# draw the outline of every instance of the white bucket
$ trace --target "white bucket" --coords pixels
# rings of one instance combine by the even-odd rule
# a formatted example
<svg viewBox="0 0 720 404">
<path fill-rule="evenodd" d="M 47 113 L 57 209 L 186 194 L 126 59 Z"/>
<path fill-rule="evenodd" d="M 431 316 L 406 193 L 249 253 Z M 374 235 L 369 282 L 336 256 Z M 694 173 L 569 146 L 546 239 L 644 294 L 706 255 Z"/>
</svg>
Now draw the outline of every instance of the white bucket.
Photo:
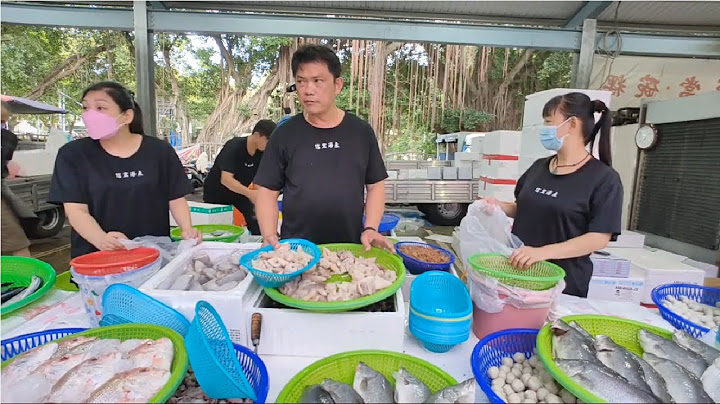
<svg viewBox="0 0 720 404">
<path fill-rule="evenodd" d="M 70 269 L 73 280 L 78 286 L 83 297 L 85 307 L 91 321 L 95 326 L 99 326 L 99 323 L 102 317 L 102 298 L 105 291 L 110 285 L 119 283 L 138 288 L 161 269 L 161 260 L 159 257 L 155 262 L 135 270 L 117 274 L 98 276 L 82 275 L 75 272 L 74 267 Z"/>
</svg>

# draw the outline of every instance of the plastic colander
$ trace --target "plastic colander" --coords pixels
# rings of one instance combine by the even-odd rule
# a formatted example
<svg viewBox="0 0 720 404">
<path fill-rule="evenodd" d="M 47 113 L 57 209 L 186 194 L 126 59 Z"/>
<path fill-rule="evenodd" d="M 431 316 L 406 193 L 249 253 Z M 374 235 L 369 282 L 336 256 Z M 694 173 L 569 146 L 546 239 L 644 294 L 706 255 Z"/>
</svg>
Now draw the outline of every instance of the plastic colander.
<svg viewBox="0 0 720 404">
<path fill-rule="evenodd" d="M 144 267 L 157 261 L 159 254 L 159 250 L 151 248 L 138 248 L 130 250 L 104 251 L 99 251 L 78 257 L 70 261 L 70 265 L 76 273 L 85 276 L 99 276 L 112 275 L 132 271 Z"/>
<path fill-rule="evenodd" d="M 20 301 L 1 307 L 1 313 L 3 316 L 21 308 L 35 301 L 52 289 L 56 281 L 56 273 L 53 267 L 42 261 L 33 258 L 8 256 L 0 258 L 0 265 L 2 269 L 0 276 L 3 283 L 12 283 L 18 286 L 30 286 L 33 276 L 38 276 L 43 282 L 40 288 Z"/>
<path fill-rule="evenodd" d="M 264 271 L 257 269 L 252 266 L 253 261 L 257 259 L 261 253 L 273 251 L 273 247 L 269 245 L 244 255 L 240 259 L 240 264 L 246 268 L 251 273 L 258 284 L 266 288 L 277 288 L 293 280 L 316 265 L 319 261 L 321 257 L 321 253 L 317 245 L 309 241 L 301 239 L 289 239 L 280 241 L 281 244 L 289 244 L 292 251 L 296 251 L 301 247 L 304 252 L 312 256 L 312 260 L 304 267 L 294 272 L 286 274 L 278 274 Z"/>
<path fill-rule="evenodd" d="M 183 337 L 187 334 L 190 324 L 186 318 L 178 312 L 165 304 L 145 294 L 130 286 L 122 284 L 113 284 L 107 288 L 103 296 L 103 316 L 100 322 L 100 326 L 105 326 L 129 323 L 142 323 L 159 325 L 172 329 Z"/>
<path fill-rule="evenodd" d="M 205 301 L 200 301 L 196 304 L 195 317 L 185 338 L 185 343 L 188 353 L 189 360 L 198 382 L 208 396 L 215 399 L 232 399 L 249 398 L 255 401 L 257 397 L 245 371 L 241 365 L 236 355 L 226 327 L 213 307 Z"/>
<path fill-rule="evenodd" d="M 658 308 L 662 317 L 676 328 L 687 331 L 696 338 L 699 338 L 706 333 L 710 331 L 710 329 L 702 325 L 697 324 L 671 311 L 663 302 L 667 296 L 672 296 L 679 300 L 683 296 L 684 296 L 699 303 L 715 307 L 720 300 L 720 289 L 690 284 L 668 284 L 655 287 L 651 293 L 651 298 Z"/>
<path fill-rule="evenodd" d="M 494 278 L 506 285 L 519 287 L 530 290 L 546 290 L 555 286 L 559 281 L 565 277 L 565 271 L 560 267 L 550 262 L 542 261 L 534 264 L 527 270 L 519 269 L 515 268 L 507 257 L 500 254 L 477 254 L 469 257 L 468 261 L 474 270 Z"/>
</svg>

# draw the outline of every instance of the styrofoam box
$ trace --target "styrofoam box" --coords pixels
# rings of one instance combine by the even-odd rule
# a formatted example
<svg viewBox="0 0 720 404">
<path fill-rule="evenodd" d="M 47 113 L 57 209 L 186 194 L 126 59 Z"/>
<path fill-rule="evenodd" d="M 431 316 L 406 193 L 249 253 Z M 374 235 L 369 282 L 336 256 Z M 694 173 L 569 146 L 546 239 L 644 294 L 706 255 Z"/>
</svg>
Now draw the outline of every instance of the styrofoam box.
<svg viewBox="0 0 720 404">
<path fill-rule="evenodd" d="M 224 205 L 195 202 L 189 201 L 188 204 L 190 208 L 191 218 L 193 225 L 204 224 L 216 224 L 233 225 L 233 205 Z M 178 226 L 171 213 L 169 213 L 171 226 Z"/>
<path fill-rule="evenodd" d="M 469 180 L 473 179 L 473 168 L 471 167 L 459 167 L 458 170 L 458 179 L 461 180 Z"/>
<path fill-rule="evenodd" d="M 472 169 L 472 178 L 474 179 L 478 179 L 483 175 L 482 173 L 482 169 L 479 165 L 475 165 Z"/>
<path fill-rule="evenodd" d="M 595 253 L 590 256 L 590 258 L 593 264 L 593 276 L 602 277 L 622 278 L 626 278 L 629 276 L 630 268 L 630 261 L 622 258 L 611 255 L 607 256 Z"/>
<path fill-rule="evenodd" d="M 651 298 L 651 293 L 654 288 L 661 285 L 675 283 L 683 283 L 699 285 L 703 285 L 705 275 L 705 271 L 677 262 L 662 262 L 662 260 L 652 259 L 647 259 L 643 260 L 633 260 L 631 266 L 630 277 L 633 278 L 639 277 L 645 279 L 646 288 L 640 303 L 650 304 L 654 304 Z"/>
<path fill-rule="evenodd" d="M 646 284 L 645 280 L 641 277 L 622 278 L 593 276 L 590 281 L 587 299 L 593 299 L 619 301 L 639 304 L 645 294 Z"/>
<path fill-rule="evenodd" d="M 428 167 L 427 170 L 428 179 L 435 180 L 441 180 L 442 178 L 443 171 L 443 167 Z"/>
<path fill-rule="evenodd" d="M 574 92 L 580 92 L 589 96 L 591 100 L 599 99 L 605 103 L 610 108 L 611 92 L 603 90 L 572 89 L 562 88 L 556 88 L 542 91 L 532 94 L 526 96 L 523 118 L 523 126 L 533 125 L 538 124 L 542 125 L 543 121 L 542 111 L 546 103 L 551 99 L 556 96 Z M 596 114 L 596 121 L 599 117 L 599 114 Z"/>
<path fill-rule="evenodd" d="M 645 235 L 635 232 L 627 230 L 623 230 L 619 236 L 618 236 L 616 241 L 611 241 L 608 245 L 608 247 L 617 248 L 643 248 L 645 239 Z"/>
<path fill-rule="evenodd" d="M 458 168 L 456 167 L 443 167 L 443 179 L 446 180 L 457 180 L 458 178 Z"/>
<path fill-rule="evenodd" d="M 238 286 L 228 291 L 217 292 L 207 291 L 190 291 L 160 290 L 155 288 L 166 278 L 184 270 L 191 261 L 193 256 L 198 253 L 204 252 L 213 260 L 240 250 L 243 253 L 248 253 L 260 248 L 261 243 L 252 243 L 242 244 L 215 242 L 203 242 L 203 243 L 179 254 L 157 273 L 140 287 L 141 291 L 161 301 L 179 312 L 191 322 L 194 317 L 196 303 L 201 300 L 206 301 L 212 305 L 221 317 L 227 328 L 233 342 L 245 344 L 247 328 L 243 318 L 239 312 L 243 305 L 243 299 L 248 289 L 253 282 L 253 277 L 250 273 Z"/>
<path fill-rule="evenodd" d="M 477 161 L 467 160 L 454 160 L 453 162 L 453 166 L 458 168 L 463 167 L 468 167 L 472 168 L 476 163 L 479 163 Z"/>
<path fill-rule="evenodd" d="M 714 278 L 720 276 L 720 268 L 716 265 L 696 261 L 689 258 L 686 258 L 682 263 L 704 271 L 706 275 L 704 276 L 707 278 Z"/>
<path fill-rule="evenodd" d="M 49 175 L 53 173 L 55 161 L 57 155 L 57 151 L 50 151 L 43 149 L 39 149 L 37 150 L 19 150 L 14 152 L 12 160 L 19 168 L 19 170 L 16 175 L 19 177 L 25 177 L 43 175 Z"/>
<path fill-rule="evenodd" d="M 483 141 L 483 155 L 507 155 L 516 156 L 520 155 L 521 137 L 523 133 L 519 131 L 501 130 L 487 133 Z"/>
<path fill-rule="evenodd" d="M 395 312 L 367 312 L 357 311 L 334 313 L 320 313 L 288 308 L 274 308 L 262 307 L 265 299 L 269 299 L 257 284 L 253 284 L 250 289 L 241 316 L 236 314 L 249 329 L 252 313 L 259 313 L 263 316 L 258 354 L 263 355 L 307 356 L 322 357 L 348 351 L 367 349 L 403 352 L 405 328 L 405 306 L 400 289 L 394 296 Z M 246 332 L 245 346 L 252 346 L 250 333 Z"/>
<path fill-rule="evenodd" d="M 398 175 L 397 179 L 400 180 L 405 180 L 409 179 L 409 173 L 410 169 L 401 169 L 399 170 L 398 171 Z"/>
<path fill-rule="evenodd" d="M 482 176 L 490 178 L 513 179 L 518 179 L 521 173 L 519 170 L 520 165 L 519 160 L 507 160 L 483 159 L 481 166 Z"/>
<path fill-rule="evenodd" d="M 409 172 L 409 179 L 414 180 L 424 180 L 428 179 L 428 174 L 427 169 L 410 169 Z"/>
<path fill-rule="evenodd" d="M 482 156 L 479 152 L 456 152 L 455 155 L 455 161 L 477 161 L 481 160 Z"/>
<path fill-rule="evenodd" d="M 486 182 L 481 179 L 479 183 L 479 190 L 478 197 L 483 198 L 491 197 L 504 202 L 515 202 L 514 190 L 515 192 L 515 185 L 494 184 Z"/>
<path fill-rule="evenodd" d="M 398 171 L 394 170 L 389 170 L 388 172 L 387 170 L 388 178 L 388 179 L 392 180 L 396 180 L 398 177 Z"/>
</svg>

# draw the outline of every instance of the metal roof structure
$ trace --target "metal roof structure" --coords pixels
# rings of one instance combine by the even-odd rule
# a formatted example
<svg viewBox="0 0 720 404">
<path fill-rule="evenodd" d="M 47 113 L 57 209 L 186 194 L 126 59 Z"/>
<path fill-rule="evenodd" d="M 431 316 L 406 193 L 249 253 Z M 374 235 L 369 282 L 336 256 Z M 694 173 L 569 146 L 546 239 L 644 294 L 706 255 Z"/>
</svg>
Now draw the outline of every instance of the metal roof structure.
<svg viewBox="0 0 720 404">
<path fill-rule="evenodd" d="M 400 1 L 135 1 L 3 1 L 0 5 L 0 21 L 4 23 L 135 31 L 139 102 L 145 108 L 154 105 L 152 38 L 153 32 L 175 32 L 205 34 L 240 34 L 272 36 L 296 36 L 347 39 L 366 39 L 544 49 L 578 52 L 577 65 L 578 87 L 587 86 L 592 65 L 592 57 L 600 45 L 606 53 L 680 57 L 720 58 L 720 1 Z M 146 127 L 154 128 L 154 122 L 147 122 Z M 144 115 L 154 120 L 152 113 Z"/>
</svg>

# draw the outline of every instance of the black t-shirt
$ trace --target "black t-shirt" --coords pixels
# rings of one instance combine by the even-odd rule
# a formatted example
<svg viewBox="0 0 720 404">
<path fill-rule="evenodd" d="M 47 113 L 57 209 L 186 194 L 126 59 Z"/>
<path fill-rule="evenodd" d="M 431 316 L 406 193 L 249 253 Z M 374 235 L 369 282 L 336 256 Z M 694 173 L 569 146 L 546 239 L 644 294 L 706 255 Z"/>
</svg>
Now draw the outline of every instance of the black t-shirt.
<svg viewBox="0 0 720 404">
<path fill-rule="evenodd" d="M 239 181 L 242 185 L 247 186 L 251 184 L 260 164 L 263 153 L 258 150 L 252 156 L 248 153 L 247 146 L 247 137 L 230 139 L 224 146 L 218 155 L 204 183 L 204 200 L 209 203 L 218 203 L 240 205 L 252 205 L 248 198 L 230 190 L 221 183 L 221 172 L 224 171 L 232 173 L 235 179 Z"/>
<path fill-rule="evenodd" d="M 289 120 L 275 130 L 267 146 L 264 157 L 255 178 L 255 183 L 272 190 L 283 191 L 283 209 L 282 238 L 303 238 L 319 244 L 340 242 L 359 243 L 363 226 L 364 192 L 366 184 L 374 184 L 387 178 L 387 174 L 374 132 L 370 125 L 353 114 L 346 113 L 338 127 L 325 129 L 313 127 L 300 115 Z"/>
<path fill-rule="evenodd" d="M 57 154 L 48 201 L 55 204 L 70 203 L 87 204 L 90 214 L 105 232 L 116 231 L 121 232 L 131 239 L 142 236 L 168 236 L 170 228 L 169 217 L 169 201 L 177 199 L 193 192 L 193 188 L 174 149 L 166 141 L 144 135 L 137 153 L 127 158 L 122 158 L 111 155 L 105 151 L 98 141 L 87 138 L 75 140 L 63 146 Z M 71 236 L 71 256 L 75 257 L 96 251 L 95 247 L 73 230 Z"/>
<path fill-rule="evenodd" d="M 565 175 L 553 175 L 549 169 L 550 157 L 537 160 L 519 179 L 515 191 L 517 206 L 517 212 L 512 231 L 528 246 L 537 247 L 563 242 L 590 232 L 609 233 L 615 238 L 621 231 L 621 224 L 623 189 L 618 173 L 612 168 L 593 158 L 575 172 Z M 575 258 L 551 261 L 565 269 L 567 286 L 564 293 L 586 298 L 593 267 L 589 255 Z"/>
</svg>

